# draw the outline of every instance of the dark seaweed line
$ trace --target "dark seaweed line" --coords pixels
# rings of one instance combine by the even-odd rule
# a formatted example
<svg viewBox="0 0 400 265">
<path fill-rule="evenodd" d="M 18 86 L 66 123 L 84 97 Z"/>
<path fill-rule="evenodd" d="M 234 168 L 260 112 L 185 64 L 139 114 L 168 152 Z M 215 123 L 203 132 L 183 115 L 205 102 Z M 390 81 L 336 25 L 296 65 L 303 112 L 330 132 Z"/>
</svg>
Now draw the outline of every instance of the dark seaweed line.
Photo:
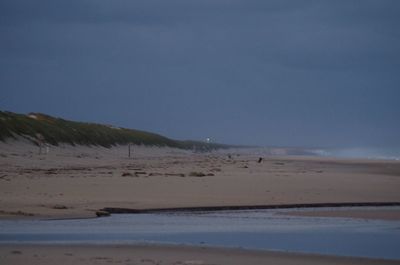
<svg viewBox="0 0 400 265">
<path fill-rule="evenodd" d="M 162 208 L 144 209 L 119 208 L 115 207 L 106 207 L 100 210 L 111 214 L 136 214 L 153 213 L 176 212 L 195 212 L 218 211 L 248 210 L 280 209 L 307 208 L 317 208 L 340 207 L 373 207 L 396 206 L 400 206 L 400 202 L 347 202 L 343 203 L 316 203 L 294 204 L 261 205 L 233 206 L 223 206 L 189 207 Z"/>
</svg>

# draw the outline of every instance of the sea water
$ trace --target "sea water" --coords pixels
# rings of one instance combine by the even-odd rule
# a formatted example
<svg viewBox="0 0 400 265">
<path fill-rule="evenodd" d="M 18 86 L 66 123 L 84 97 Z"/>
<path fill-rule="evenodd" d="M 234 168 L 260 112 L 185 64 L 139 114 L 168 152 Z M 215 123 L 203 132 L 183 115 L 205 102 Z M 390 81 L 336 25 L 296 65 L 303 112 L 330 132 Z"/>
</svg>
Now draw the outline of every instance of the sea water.
<svg viewBox="0 0 400 265">
<path fill-rule="evenodd" d="M 153 214 L 121 214 L 103 218 L 66 220 L 20 220 L 16 221 L 6 220 L 0 221 L 0 244 L 17 243 L 48 243 L 53 244 L 57 243 L 68 244 L 82 243 L 97 244 L 131 244 L 146 243 L 200 245 L 270 250 L 363 257 L 394 259 L 400 260 L 400 221 L 392 221 L 368 220 L 344 218 L 295 217 L 278 214 L 278 210 L 246 210 L 244 211 L 225 211 L 192 213 L 188 212 Z"/>
</svg>

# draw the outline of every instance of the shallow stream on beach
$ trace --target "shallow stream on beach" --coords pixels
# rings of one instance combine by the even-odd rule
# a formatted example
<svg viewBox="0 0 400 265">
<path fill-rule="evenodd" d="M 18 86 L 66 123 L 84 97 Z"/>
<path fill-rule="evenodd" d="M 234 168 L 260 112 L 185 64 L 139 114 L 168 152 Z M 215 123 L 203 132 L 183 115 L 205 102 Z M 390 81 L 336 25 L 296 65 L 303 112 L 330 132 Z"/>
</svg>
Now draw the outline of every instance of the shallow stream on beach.
<svg viewBox="0 0 400 265">
<path fill-rule="evenodd" d="M 246 210 L 242 211 L 227 211 L 192 213 L 188 212 L 174 213 L 144 214 L 121 214 L 103 218 L 66 220 L 21 220 L 17 221 L 5 220 L 0 221 L 0 244 L 15 243 L 24 243 L 101 244 L 119 244 L 158 243 L 236 247 L 251 249 L 262 249 L 363 257 L 395 259 L 400 260 L 400 221 L 391 221 L 369 220 L 342 218 L 298 217 L 277 214 L 280 210 Z"/>
</svg>

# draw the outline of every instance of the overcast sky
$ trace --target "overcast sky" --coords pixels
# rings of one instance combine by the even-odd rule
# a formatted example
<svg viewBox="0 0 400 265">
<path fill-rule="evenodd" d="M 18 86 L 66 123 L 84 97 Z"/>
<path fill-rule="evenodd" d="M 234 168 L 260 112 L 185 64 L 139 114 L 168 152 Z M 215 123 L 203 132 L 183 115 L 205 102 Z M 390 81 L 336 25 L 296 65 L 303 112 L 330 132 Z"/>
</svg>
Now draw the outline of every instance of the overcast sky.
<svg viewBox="0 0 400 265">
<path fill-rule="evenodd" d="M 104 123 L 156 132 L 177 139 L 204 139 L 210 136 L 214 141 L 237 144 L 300 146 L 379 147 L 400 146 L 400 1 L 368 0 L 317 1 L 217 0 L 70 0 L 66 1 L 48 0 L 0 0 L 0 109 L 22 113 L 41 112 L 69 119 Z"/>
</svg>

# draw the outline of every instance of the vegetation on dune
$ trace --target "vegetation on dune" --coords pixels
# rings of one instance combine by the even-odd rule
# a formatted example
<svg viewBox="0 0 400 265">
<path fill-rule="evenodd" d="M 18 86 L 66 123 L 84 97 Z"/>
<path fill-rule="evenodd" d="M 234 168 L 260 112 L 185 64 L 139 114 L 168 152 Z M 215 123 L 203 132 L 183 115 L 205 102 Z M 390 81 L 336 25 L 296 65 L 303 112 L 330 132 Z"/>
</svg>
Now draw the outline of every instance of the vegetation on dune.
<svg viewBox="0 0 400 265">
<path fill-rule="evenodd" d="M 177 147 L 177 148 L 205 150 L 227 147 L 228 146 L 217 144 L 211 144 L 194 141 L 178 141 L 156 134 L 138 130 L 122 128 L 101 124 L 71 121 L 60 118 L 56 118 L 45 114 L 37 113 L 31 113 L 27 115 L 0 111 L 0 140 L 4 141 L 8 138 L 16 138 L 16 136 L 24 137 L 37 144 L 39 139 L 42 138 L 44 142 L 54 145 L 58 145 L 61 143 L 65 143 L 73 145 L 94 145 L 106 147 L 110 147 L 114 145 L 131 143 L 136 144 Z"/>
</svg>

